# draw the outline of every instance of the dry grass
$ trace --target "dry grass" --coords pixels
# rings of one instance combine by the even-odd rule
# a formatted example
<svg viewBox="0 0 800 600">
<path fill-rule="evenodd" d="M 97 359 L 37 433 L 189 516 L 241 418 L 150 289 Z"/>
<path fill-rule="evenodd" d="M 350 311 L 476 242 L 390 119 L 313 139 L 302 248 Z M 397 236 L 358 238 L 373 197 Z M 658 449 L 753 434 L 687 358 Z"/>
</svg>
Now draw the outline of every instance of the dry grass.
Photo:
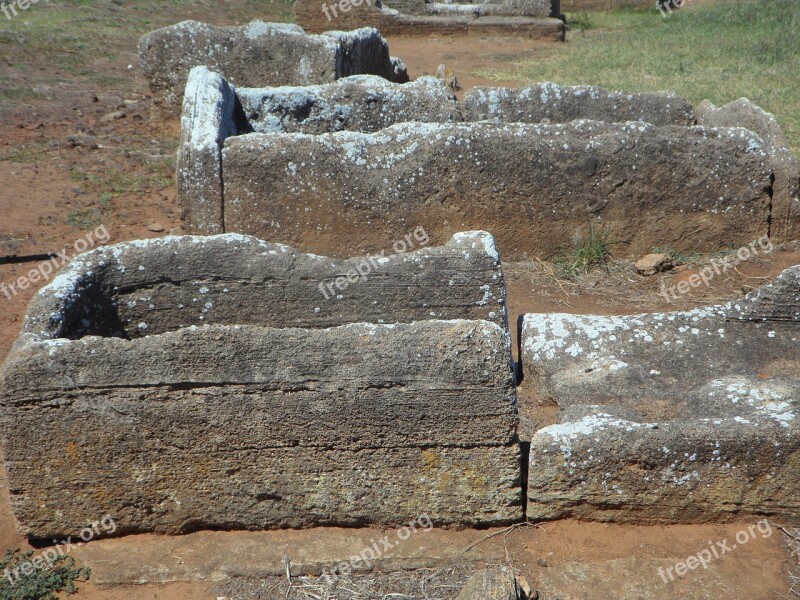
<svg viewBox="0 0 800 600">
<path fill-rule="evenodd" d="M 790 588 L 788 595 L 789 598 L 800 598 L 800 528 L 789 529 L 789 528 L 779 527 L 784 536 L 790 552 L 790 568 L 788 577 Z"/>
<path fill-rule="evenodd" d="M 463 587 L 476 568 L 473 564 L 466 563 L 452 566 L 385 573 L 378 572 L 329 578 L 312 576 L 291 577 L 291 587 L 285 577 L 277 577 L 255 580 L 238 579 L 220 583 L 213 592 L 219 597 L 229 600 L 452 600 Z"/>
</svg>

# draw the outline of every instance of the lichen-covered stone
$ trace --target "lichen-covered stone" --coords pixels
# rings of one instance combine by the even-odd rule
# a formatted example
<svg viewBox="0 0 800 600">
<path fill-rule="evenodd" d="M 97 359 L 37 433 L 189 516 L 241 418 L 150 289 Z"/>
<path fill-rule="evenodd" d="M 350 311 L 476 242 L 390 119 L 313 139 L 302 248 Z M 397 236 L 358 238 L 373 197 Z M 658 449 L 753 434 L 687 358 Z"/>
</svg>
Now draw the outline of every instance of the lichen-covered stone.
<svg viewBox="0 0 800 600">
<path fill-rule="evenodd" d="M 206 234 L 222 233 L 224 229 L 223 218 L 223 190 L 221 149 L 226 137 L 237 134 L 237 126 L 235 122 L 236 102 L 235 89 L 222 76 L 203 67 L 195 67 L 188 80 L 184 96 L 181 120 L 181 136 L 178 150 L 176 178 L 181 217 L 187 227 L 194 232 Z"/>
<path fill-rule="evenodd" d="M 349 32 L 335 31 L 320 35 L 306 35 L 301 27 L 289 24 L 255 21 L 240 27 L 221 27 L 194 21 L 186 21 L 145 34 L 138 43 L 143 73 L 148 80 L 156 105 L 167 114 L 178 111 L 189 71 L 195 66 L 204 65 L 224 75 L 227 80 L 238 86 L 289 85 L 306 85 L 330 82 L 342 77 L 358 74 L 372 74 L 391 79 L 395 76 L 396 66 L 389 55 L 388 45 L 376 29 L 364 28 Z"/>
<path fill-rule="evenodd" d="M 670 246 L 680 250 L 709 251 L 750 242 L 768 231 L 772 172 L 760 137 L 744 129 L 706 129 L 699 127 L 657 127 L 644 123 L 613 124 L 578 120 L 569 124 L 403 123 L 373 133 L 341 132 L 316 136 L 297 133 L 240 135 L 226 139 L 223 150 L 226 230 L 247 233 L 293 245 L 308 251 L 369 252 L 382 248 L 418 224 L 423 224 L 435 243 L 442 243 L 456 230 L 479 228 L 491 231 L 505 257 L 551 256 L 577 235 L 587 235 L 587 218 L 596 220 L 615 241 L 615 254 L 641 256 L 656 246 Z"/>
<path fill-rule="evenodd" d="M 461 232 L 442 247 L 427 247 L 429 240 L 424 229 L 418 228 L 408 234 L 413 247 L 406 240 L 375 255 L 342 260 L 301 253 L 289 247 L 237 234 L 210 236 L 170 236 L 98 248 L 75 259 L 67 269 L 33 298 L 20 338 L 21 344 L 53 338 L 77 339 L 92 335 L 131 338 L 155 335 L 193 325 L 216 324 L 245 324 L 275 327 L 323 328 L 358 322 L 390 323 L 440 319 L 464 319 L 487 320 L 507 329 L 504 281 L 500 259 L 491 236 L 485 232 Z"/>
<path fill-rule="evenodd" d="M 535 403 L 556 403 L 560 410 L 558 423 L 536 431 L 531 444 L 527 515 L 533 519 L 573 517 L 621 522 L 684 523 L 731 519 L 755 515 L 769 515 L 796 521 L 800 512 L 800 393 L 800 267 L 792 267 L 772 283 L 736 303 L 685 312 L 647 314 L 619 317 L 558 314 L 525 316 L 520 337 L 524 377 Z"/>
<path fill-rule="evenodd" d="M 391 7 L 379 1 L 365 0 L 348 3 L 343 11 L 338 4 L 319 0 L 298 0 L 294 3 L 295 21 L 311 32 L 325 32 L 334 25 L 341 28 L 375 27 L 385 35 L 405 35 L 422 36 L 477 35 L 516 36 L 560 41 L 564 40 L 566 27 L 554 2 L 543 0 L 502 0 L 480 3 L 425 2 L 418 0 L 392 0 Z"/>
<path fill-rule="evenodd" d="M 547 123 L 563 123 L 578 119 L 589 119 L 608 122 L 642 121 L 657 125 L 681 125 L 686 126 L 696 124 L 693 106 L 685 99 L 671 92 L 626 94 L 592 86 L 566 86 L 545 82 L 518 89 L 495 87 L 478 87 L 471 90 L 464 96 L 464 109 L 466 121 L 492 120 L 502 122 Z M 728 123 L 729 127 L 747 125 Z"/>
<path fill-rule="evenodd" d="M 745 98 L 741 98 L 718 108 L 706 100 L 697 108 L 698 123 L 708 127 L 744 127 L 758 134 L 764 141 L 775 176 L 773 188 L 773 204 L 771 224 L 771 237 L 780 243 L 800 238 L 800 166 L 790 150 L 780 126 L 776 118 Z"/>
<path fill-rule="evenodd" d="M 16 349 L 0 376 L 3 392 L 3 434 L 12 505 L 24 533 L 42 539 L 80 531 L 90 514 L 112 514 L 120 533 L 145 532 L 179 533 L 201 528 L 254 529 L 332 525 L 399 524 L 424 512 L 437 524 L 493 524 L 521 518 L 518 444 L 514 444 L 515 416 L 513 379 L 503 328 L 483 321 L 429 321 L 394 325 L 355 324 L 331 329 L 274 329 L 251 326 L 206 326 L 135 339 L 89 337 L 78 340 L 47 340 Z"/>
<path fill-rule="evenodd" d="M 492 524 L 522 518 L 515 387 L 500 264 L 489 234 L 474 232 L 458 236 L 446 247 L 368 259 L 337 260 L 298 253 L 289 248 L 234 234 L 206 237 L 168 237 L 101 248 L 80 256 L 33 299 L 22 332 L 0 373 L 0 422 L 13 509 L 23 532 L 38 539 L 69 535 L 85 526 L 87 515 L 112 515 L 119 534 L 138 532 L 180 533 L 197 529 L 255 529 L 325 525 L 401 524 L 424 512 L 439 524 Z M 374 269 L 327 300 L 318 288 L 323 281 L 345 275 L 368 263 Z"/>
<path fill-rule="evenodd" d="M 316 86 L 255 88 L 238 88 L 236 92 L 249 128 L 259 133 L 296 133 L 318 134 L 342 131 L 374 132 L 397 123 L 416 121 L 423 122 L 463 122 L 459 104 L 455 96 L 434 77 L 422 77 L 411 83 L 400 85 L 376 76 L 363 75 L 344 78 L 334 83 Z"/>
<path fill-rule="evenodd" d="M 376 131 L 395 123 L 408 121 L 455 122 L 463 121 L 457 99 L 434 78 L 424 77 L 406 85 L 395 84 L 377 76 L 350 76 L 333 83 L 319 86 L 255 88 L 235 88 L 220 75 L 201 65 L 191 69 L 186 86 L 181 121 L 181 138 L 177 158 L 177 195 L 184 227 L 188 232 L 203 234 L 221 233 L 225 231 L 221 150 L 226 138 L 250 131 L 263 132 L 296 132 L 316 134 L 345 130 Z"/>
</svg>

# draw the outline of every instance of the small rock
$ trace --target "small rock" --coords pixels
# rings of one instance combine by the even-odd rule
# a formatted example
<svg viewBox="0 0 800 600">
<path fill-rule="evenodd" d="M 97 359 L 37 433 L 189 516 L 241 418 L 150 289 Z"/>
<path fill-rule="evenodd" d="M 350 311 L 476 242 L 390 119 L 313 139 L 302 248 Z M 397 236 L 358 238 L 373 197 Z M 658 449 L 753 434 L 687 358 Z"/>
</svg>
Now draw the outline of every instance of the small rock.
<svg viewBox="0 0 800 600">
<path fill-rule="evenodd" d="M 408 69 L 406 65 L 400 58 L 396 57 L 391 57 L 391 61 L 393 70 L 393 76 L 392 80 L 396 83 L 406 83 L 410 81 L 408 73 Z"/>
<path fill-rule="evenodd" d="M 500 567 L 480 571 L 471 576 L 455 600 L 520 600 L 522 597 L 520 588 L 512 570 L 507 567 Z"/>
<path fill-rule="evenodd" d="M 105 105 L 114 110 L 120 110 L 124 108 L 125 104 L 122 96 L 101 94 L 97 96 L 100 102 Z"/>
<path fill-rule="evenodd" d="M 537 566 L 544 568 L 548 566 L 548 564 L 546 560 L 542 558 L 538 558 L 536 562 Z"/>
<path fill-rule="evenodd" d="M 112 122 L 120 119 L 125 118 L 126 114 L 122 111 L 114 111 L 103 116 L 100 120 L 101 122 L 106 123 Z"/>
<path fill-rule="evenodd" d="M 162 232 L 164 231 L 164 227 L 158 223 L 154 222 L 147 227 L 148 230 L 152 232 Z"/>
<path fill-rule="evenodd" d="M 673 261 L 666 255 L 662 253 L 656 253 L 647 255 L 635 263 L 635 266 L 639 274 L 647 276 L 672 269 L 675 265 Z"/>
<path fill-rule="evenodd" d="M 91 136 L 87 136 L 78 134 L 68 135 L 66 139 L 66 143 L 72 148 L 81 147 L 85 147 L 89 149 L 96 149 L 98 146 L 95 137 Z"/>
</svg>

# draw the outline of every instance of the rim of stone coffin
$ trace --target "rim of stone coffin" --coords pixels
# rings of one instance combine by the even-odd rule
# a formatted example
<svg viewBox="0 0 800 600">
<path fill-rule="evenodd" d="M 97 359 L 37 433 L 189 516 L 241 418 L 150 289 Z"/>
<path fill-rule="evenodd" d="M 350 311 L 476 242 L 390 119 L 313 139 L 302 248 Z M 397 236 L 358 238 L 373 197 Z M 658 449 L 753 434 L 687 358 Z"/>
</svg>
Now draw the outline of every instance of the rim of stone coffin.
<svg viewBox="0 0 800 600">
<path fill-rule="evenodd" d="M 543 137 L 557 138 L 565 131 L 575 131 L 589 133 L 612 133 L 616 135 L 635 135 L 659 129 L 677 128 L 704 133 L 712 132 L 721 137 L 748 141 L 747 153 L 757 152 L 765 162 L 769 157 L 763 138 L 756 133 L 743 127 L 706 127 L 698 125 L 684 126 L 669 125 L 659 126 L 642 121 L 607 122 L 589 119 L 576 119 L 565 123 L 538 123 L 481 121 L 436 123 L 412 121 L 396 123 L 375 132 L 337 131 L 318 134 L 295 132 L 250 132 L 231 135 L 230 138 L 255 139 L 264 147 L 271 143 L 276 144 L 282 138 L 315 140 L 330 149 L 335 149 L 335 143 L 361 143 L 362 147 L 373 145 L 405 142 L 412 134 L 436 135 L 438 141 L 444 133 L 472 132 L 488 136 L 497 131 L 504 131 L 522 137 L 532 132 Z M 355 153 L 348 158 L 355 161 Z"/>
<path fill-rule="evenodd" d="M 531 313 L 523 315 L 519 335 L 520 360 L 524 364 L 539 360 L 551 361 L 564 352 L 576 357 L 577 348 L 566 346 L 573 337 L 564 325 L 572 325 L 572 331 L 585 333 L 585 340 L 595 340 L 618 331 L 635 331 L 635 325 L 646 326 L 655 322 L 680 320 L 691 323 L 706 319 L 753 324 L 775 322 L 800 324 L 800 313 L 787 310 L 780 297 L 789 297 L 800 302 L 800 264 L 786 269 L 772 281 L 750 292 L 742 299 L 690 310 L 617 316 L 571 314 L 567 313 Z M 609 428 L 629 432 L 689 425 L 717 430 L 721 426 L 751 425 L 790 435 L 800 429 L 799 402 L 765 386 L 757 387 L 749 377 L 730 373 L 708 378 L 705 384 L 726 394 L 739 409 L 738 414 L 722 414 L 705 417 L 697 415 L 679 415 L 659 422 L 648 422 L 632 419 L 623 406 L 612 404 L 577 404 L 563 407 L 564 413 L 558 422 L 535 431 L 534 435 L 549 435 L 555 440 L 573 439 L 577 435 L 591 435 Z"/>
<path fill-rule="evenodd" d="M 215 30 L 244 33 L 250 40 L 266 35 L 283 34 L 287 35 L 313 37 L 336 40 L 342 37 L 368 39 L 380 33 L 376 27 L 365 26 L 347 30 L 339 30 L 333 29 L 320 34 L 309 33 L 299 24 L 267 21 L 256 19 L 240 25 L 219 25 L 193 19 L 186 19 L 179 22 L 152 30 L 141 37 L 146 37 L 165 30 L 188 30 L 191 34 L 200 30 L 204 32 Z"/>
<path fill-rule="evenodd" d="M 58 341 L 64 343 L 79 341 L 62 337 L 67 313 L 81 298 L 88 286 L 102 276 L 101 272 L 115 267 L 124 273 L 126 266 L 124 262 L 132 252 L 173 245 L 177 248 L 186 243 L 206 245 L 223 243 L 230 244 L 240 244 L 242 253 L 258 249 L 269 254 L 281 253 L 301 256 L 307 259 L 342 264 L 362 260 L 363 256 L 340 259 L 303 252 L 285 244 L 269 242 L 250 235 L 235 233 L 224 233 L 209 236 L 195 235 L 171 235 L 148 239 L 128 241 L 92 249 L 73 258 L 50 283 L 39 290 L 31 301 L 25 316 L 21 332 L 11 352 L 23 346 L 39 342 Z M 469 249 L 477 250 L 493 261 L 493 266 L 501 268 L 501 260 L 492 235 L 487 231 L 476 230 L 455 233 L 443 246 L 424 247 L 410 252 L 392 254 L 378 258 L 376 262 L 383 264 L 394 262 L 418 262 L 436 248 L 448 247 L 452 248 L 469 244 Z M 508 317 L 504 296 L 502 300 L 506 324 L 505 329 L 510 352 L 510 335 L 507 324 Z M 136 256 L 138 268 L 142 266 L 142 256 Z M 463 249 L 464 258 L 469 258 L 469 250 Z"/>
<path fill-rule="evenodd" d="M 332 30 L 321 33 L 308 33 L 302 26 L 292 23 L 267 22 L 257 19 L 241 25 L 219 25 L 187 18 L 186 20 L 159 28 L 146 33 L 141 37 L 139 42 L 140 54 L 148 41 L 160 34 L 167 32 L 192 35 L 214 31 L 220 31 L 230 33 L 241 33 L 250 40 L 276 35 L 280 35 L 313 38 L 323 43 L 330 49 L 337 49 L 342 41 L 379 39 L 383 41 L 384 45 L 388 44 L 377 28 L 367 26 L 346 30 Z"/>
</svg>

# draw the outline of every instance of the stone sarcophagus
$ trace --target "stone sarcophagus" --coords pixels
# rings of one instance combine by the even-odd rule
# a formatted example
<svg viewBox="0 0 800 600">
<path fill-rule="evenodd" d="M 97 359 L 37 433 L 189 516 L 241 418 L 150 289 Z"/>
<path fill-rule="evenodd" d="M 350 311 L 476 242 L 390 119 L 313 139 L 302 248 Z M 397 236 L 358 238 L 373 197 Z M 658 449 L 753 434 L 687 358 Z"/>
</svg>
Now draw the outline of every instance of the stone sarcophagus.
<svg viewBox="0 0 800 600">
<path fill-rule="evenodd" d="M 200 67 L 192 71 L 185 96 L 177 174 L 179 200 L 186 228 L 197 233 L 239 232 L 290 244 L 306 251 L 341 255 L 372 252 L 421 223 L 436 243 L 444 243 L 456 231 L 484 228 L 492 233 L 506 258 L 550 256 L 587 231 L 589 221 L 609 232 L 616 255 L 639 256 L 664 245 L 686 251 L 716 251 L 723 247 L 746 244 L 770 231 L 774 169 L 769 147 L 758 134 L 742 128 L 693 126 L 694 114 L 689 103 L 671 94 L 614 94 L 595 88 L 565 88 L 544 83 L 515 93 L 496 88 L 471 92 L 462 106 L 430 77 L 403 86 L 369 77 L 348 78 L 329 85 L 300 88 L 235 88 L 219 75 Z M 618 122 L 595 120 L 604 114 Z"/>
<path fill-rule="evenodd" d="M 516 36 L 561 41 L 565 39 L 566 26 L 560 14 L 559 0 L 487 0 L 483 2 L 465 2 L 410 0 L 392 0 L 385 2 L 378 0 L 348 0 L 344 2 L 334 2 L 330 0 L 297 0 L 294 5 L 295 21 L 309 31 L 322 32 L 335 28 L 375 27 L 386 35 L 419 35 Z"/>
<path fill-rule="evenodd" d="M 532 519 L 572 518 L 633 523 L 693 523 L 767 516 L 794 523 L 800 518 L 800 319 L 800 266 L 791 268 L 741 301 L 685 312 L 659 313 L 613 317 L 593 315 L 525 314 L 520 333 L 520 353 L 524 368 L 524 383 L 532 392 L 535 405 L 557 404 L 559 411 L 558 422 L 538 429 L 531 440 L 527 514 Z"/>
<path fill-rule="evenodd" d="M 22 332 L 0 374 L 3 443 L 13 509 L 25 535 L 46 539 L 73 533 L 95 515 L 112 515 L 119 534 L 138 532 L 182 533 L 198 529 L 259 529 L 337 525 L 398 524 L 426 512 L 435 523 L 485 525 L 512 522 L 523 517 L 514 371 L 510 348 L 501 265 L 490 235 L 471 231 L 454 237 L 446 246 L 380 256 L 339 260 L 299 253 L 290 248 L 239 235 L 169 237 L 106 247 L 80 256 L 32 301 Z"/>
<path fill-rule="evenodd" d="M 403 64 L 397 59 L 390 56 L 387 42 L 376 29 L 365 27 L 351 31 L 328 31 L 322 35 L 307 35 L 301 27 L 291 24 L 256 21 L 237 27 L 220 27 L 196 21 L 186 21 L 145 34 L 138 43 L 142 70 L 149 83 L 156 107 L 165 115 L 179 112 L 188 74 L 197 65 L 206 65 L 238 85 L 307 85 L 331 82 L 350 75 L 370 74 L 401 82 L 409 80 Z"/>
</svg>

